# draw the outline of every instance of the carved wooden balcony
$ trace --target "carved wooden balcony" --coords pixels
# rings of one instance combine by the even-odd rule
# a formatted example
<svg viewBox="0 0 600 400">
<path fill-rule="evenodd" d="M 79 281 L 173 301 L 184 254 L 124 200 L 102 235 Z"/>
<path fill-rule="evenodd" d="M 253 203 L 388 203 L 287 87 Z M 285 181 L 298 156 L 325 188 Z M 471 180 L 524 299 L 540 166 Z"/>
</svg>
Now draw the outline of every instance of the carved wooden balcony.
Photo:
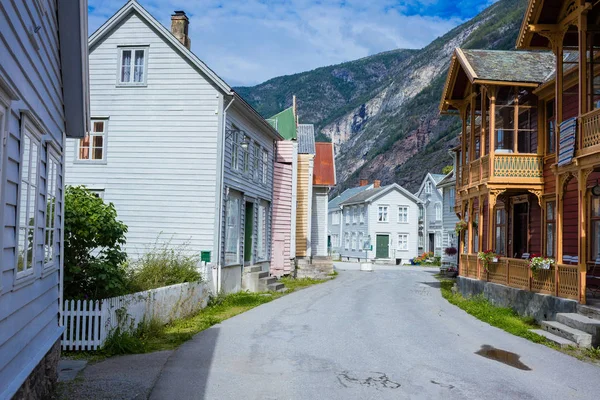
<svg viewBox="0 0 600 400">
<path fill-rule="evenodd" d="M 462 168 L 461 175 L 462 190 L 478 186 L 484 184 L 493 184 L 498 185 L 507 184 L 512 184 L 525 188 L 529 185 L 539 186 L 543 184 L 543 156 L 533 153 L 496 153 L 493 157 L 493 169 L 491 165 L 490 155 L 486 155 L 479 159 L 473 161 Z"/>
</svg>

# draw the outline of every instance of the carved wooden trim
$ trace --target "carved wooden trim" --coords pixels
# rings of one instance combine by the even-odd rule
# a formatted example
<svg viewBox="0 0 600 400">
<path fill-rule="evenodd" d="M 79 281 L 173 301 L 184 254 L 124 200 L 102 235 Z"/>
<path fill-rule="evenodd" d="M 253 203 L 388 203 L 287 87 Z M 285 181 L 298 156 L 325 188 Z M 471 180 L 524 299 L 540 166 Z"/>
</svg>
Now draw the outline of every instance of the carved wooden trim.
<svg viewBox="0 0 600 400">
<path fill-rule="evenodd" d="M 535 195 L 537 199 L 539 205 L 542 206 L 542 202 L 543 190 L 539 190 L 529 189 L 528 192 Z"/>
<path fill-rule="evenodd" d="M 574 176 L 572 172 L 567 172 L 569 173 L 564 174 L 559 177 L 559 184 L 557 190 L 559 190 L 559 196 L 561 201 L 562 201 L 568 184 L 571 179 L 575 177 Z"/>
</svg>

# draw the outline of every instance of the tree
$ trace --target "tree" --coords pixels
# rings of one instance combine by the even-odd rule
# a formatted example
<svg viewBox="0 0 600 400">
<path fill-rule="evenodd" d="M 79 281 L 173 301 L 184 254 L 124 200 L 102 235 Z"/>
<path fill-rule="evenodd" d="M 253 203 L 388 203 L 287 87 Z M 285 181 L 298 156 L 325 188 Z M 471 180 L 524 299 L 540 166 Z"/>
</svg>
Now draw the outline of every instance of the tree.
<svg viewBox="0 0 600 400">
<path fill-rule="evenodd" d="M 442 168 L 442 174 L 446 175 L 453 171 L 453 167 L 452 165 L 448 165 Z"/>
<path fill-rule="evenodd" d="M 126 279 L 125 262 L 127 258 L 127 254 L 122 248 L 126 241 L 125 236 L 128 227 L 117 219 L 117 214 L 113 204 L 107 204 L 94 193 L 82 186 L 67 187 L 65 195 L 64 268 L 64 298 L 69 299 L 99 299 L 121 295 L 126 291 Z"/>
</svg>

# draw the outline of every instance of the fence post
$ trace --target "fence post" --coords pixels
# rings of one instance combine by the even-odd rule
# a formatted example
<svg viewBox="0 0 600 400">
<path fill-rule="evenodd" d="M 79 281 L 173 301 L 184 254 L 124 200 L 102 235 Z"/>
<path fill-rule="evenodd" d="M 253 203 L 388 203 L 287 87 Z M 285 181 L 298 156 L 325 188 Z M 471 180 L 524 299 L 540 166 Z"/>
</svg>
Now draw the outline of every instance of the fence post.
<svg viewBox="0 0 600 400">
<path fill-rule="evenodd" d="M 557 296 L 555 297 L 559 297 L 559 267 L 558 263 L 555 263 L 555 272 L 554 283 L 555 287 L 554 290 L 554 294 Z"/>
<path fill-rule="evenodd" d="M 510 263 L 508 259 L 505 260 L 506 276 L 506 286 L 510 286 Z"/>
<path fill-rule="evenodd" d="M 532 272 L 530 267 L 527 268 L 528 274 L 528 289 L 531 293 L 532 289 L 532 281 L 533 277 Z"/>
</svg>

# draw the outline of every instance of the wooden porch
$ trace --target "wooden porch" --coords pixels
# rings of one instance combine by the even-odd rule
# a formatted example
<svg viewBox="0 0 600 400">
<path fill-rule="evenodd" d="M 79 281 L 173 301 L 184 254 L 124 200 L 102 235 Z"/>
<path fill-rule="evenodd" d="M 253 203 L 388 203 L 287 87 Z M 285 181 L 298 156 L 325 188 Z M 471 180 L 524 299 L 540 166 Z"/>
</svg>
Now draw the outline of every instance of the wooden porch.
<svg viewBox="0 0 600 400">
<path fill-rule="evenodd" d="M 462 276 L 503 285 L 532 292 L 580 301 L 579 294 L 581 290 L 585 290 L 585 280 L 581 280 L 578 265 L 557 264 L 549 270 L 542 270 L 534 275 L 530 269 L 528 260 L 509 258 L 500 258 L 498 262 L 490 265 L 489 272 L 486 272 L 482 262 L 478 259 L 476 254 L 460 254 L 460 276 Z"/>
<path fill-rule="evenodd" d="M 460 181 L 461 190 L 463 190 L 483 184 L 507 184 L 514 183 L 519 185 L 532 185 L 537 187 L 537 185 L 543 185 L 543 175 L 544 159 L 543 155 L 532 153 L 508 153 L 506 154 L 488 154 L 465 165 L 460 172 Z"/>
</svg>

